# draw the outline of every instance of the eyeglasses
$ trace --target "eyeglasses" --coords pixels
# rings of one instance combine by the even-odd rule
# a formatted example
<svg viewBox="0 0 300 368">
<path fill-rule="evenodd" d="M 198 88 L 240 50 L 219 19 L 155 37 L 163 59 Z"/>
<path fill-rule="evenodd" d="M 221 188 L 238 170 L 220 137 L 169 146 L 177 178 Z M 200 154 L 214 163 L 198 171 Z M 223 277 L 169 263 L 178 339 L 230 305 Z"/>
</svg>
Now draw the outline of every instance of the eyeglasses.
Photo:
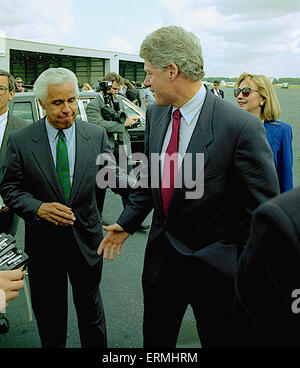
<svg viewBox="0 0 300 368">
<path fill-rule="evenodd" d="M 17 83 L 23 83 L 23 81 L 19 80 L 18 79 Z"/>
<path fill-rule="evenodd" d="M 258 90 L 248 87 L 245 87 L 241 89 L 240 88 L 234 89 L 234 96 L 236 97 L 242 92 L 243 97 L 248 97 L 252 90 L 253 91 L 257 91 L 258 93 Z"/>
<path fill-rule="evenodd" d="M 0 86 L 0 96 L 4 95 L 4 94 L 7 92 L 5 91 L 10 89 L 4 86 Z"/>
</svg>

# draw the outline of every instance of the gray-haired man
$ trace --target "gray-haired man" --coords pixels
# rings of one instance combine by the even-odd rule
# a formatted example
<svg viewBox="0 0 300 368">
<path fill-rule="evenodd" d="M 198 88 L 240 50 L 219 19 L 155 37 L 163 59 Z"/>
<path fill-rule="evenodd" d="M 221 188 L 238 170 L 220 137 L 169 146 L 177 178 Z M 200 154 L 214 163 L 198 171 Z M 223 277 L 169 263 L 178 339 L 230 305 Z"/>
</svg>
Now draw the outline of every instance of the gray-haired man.
<svg viewBox="0 0 300 368">
<path fill-rule="evenodd" d="M 31 260 L 28 268 L 32 303 L 43 347 L 65 347 L 67 334 L 68 288 L 68 275 L 73 291 L 73 297 L 77 314 L 81 345 L 87 348 L 106 348 L 106 327 L 103 306 L 99 288 L 103 261 L 96 255 L 97 246 L 103 237 L 98 207 L 98 195 L 101 191 L 95 183 L 99 167 L 96 163 L 99 154 L 111 154 L 106 132 L 103 128 L 76 119 L 77 112 L 76 97 L 78 93 L 78 82 L 74 73 L 64 68 L 49 68 L 39 76 L 34 85 L 34 93 L 47 114 L 44 118 L 10 135 L 4 167 L 4 174 L 0 189 L 4 200 L 25 222 L 25 249 Z M 112 165 L 112 171 L 116 174 L 117 167 Z M 127 182 L 127 175 L 123 174 L 123 179 Z"/>
<path fill-rule="evenodd" d="M 237 267 L 238 255 L 241 245 L 248 235 L 250 215 L 259 204 L 279 193 L 279 186 L 272 155 L 261 121 L 211 93 L 200 80 L 204 76 L 202 51 L 199 38 L 178 26 L 161 27 L 146 37 L 141 46 L 140 55 L 145 61 L 146 78 L 144 85 L 150 87 L 157 101 L 148 108 L 145 139 L 145 152 L 149 165 L 144 168 L 143 178 L 149 179 L 148 185 L 132 191 L 128 203 L 116 224 L 106 227 L 108 234 L 99 247 L 99 254 L 104 253 L 104 258 L 112 257 L 116 250 L 120 256 L 122 244 L 129 235 L 135 231 L 141 221 L 154 208 L 153 219 L 146 250 L 143 274 L 144 309 L 144 346 L 148 348 L 175 348 L 182 320 L 188 305 L 192 307 L 197 323 L 198 333 L 203 347 L 220 347 L 232 344 L 228 327 L 233 297 L 233 276 Z M 197 190 L 197 154 L 204 154 L 204 195 L 188 200 L 190 192 Z M 159 187 L 151 188 L 152 166 L 157 157 L 157 153 L 161 155 Z M 193 175 L 194 187 L 184 181 L 186 172 Z M 172 156 L 178 157 L 177 164 L 164 165 Z M 186 158 L 192 157 L 192 168 L 187 163 Z"/>
</svg>

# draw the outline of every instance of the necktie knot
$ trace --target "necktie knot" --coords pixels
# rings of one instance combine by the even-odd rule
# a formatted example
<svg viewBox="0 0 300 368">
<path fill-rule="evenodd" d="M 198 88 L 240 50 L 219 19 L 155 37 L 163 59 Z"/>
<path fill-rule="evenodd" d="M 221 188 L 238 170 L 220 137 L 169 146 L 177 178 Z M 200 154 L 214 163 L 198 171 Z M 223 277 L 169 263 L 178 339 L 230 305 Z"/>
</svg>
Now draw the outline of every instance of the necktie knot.
<svg viewBox="0 0 300 368">
<path fill-rule="evenodd" d="M 58 130 L 58 134 L 59 140 L 61 138 L 65 138 L 65 134 L 64 134 L 63 130 Z"/>
<path fill-rule="evenodd" d="M 173 116 L 173 120 L 174 120 L 179 123 L 180 121 L 181 113 L 179 109 L 176 109 L 174 112 Z"/>
</svg>

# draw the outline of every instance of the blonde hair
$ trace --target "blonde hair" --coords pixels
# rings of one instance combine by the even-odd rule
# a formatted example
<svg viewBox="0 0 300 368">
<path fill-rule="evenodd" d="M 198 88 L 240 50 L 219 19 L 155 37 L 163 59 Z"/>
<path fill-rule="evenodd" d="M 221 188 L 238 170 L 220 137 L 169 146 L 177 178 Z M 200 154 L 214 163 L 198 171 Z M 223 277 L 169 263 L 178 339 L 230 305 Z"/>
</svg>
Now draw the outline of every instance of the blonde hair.
<svg viewBox="0 0 300 368">
<path fill-rule="evenodd" d="M 265 100 L 264 106 L 261 106 L 261 114 L 264 120 L 273 121 L 277 119 L 280 115 L 280 107 L 279 102 L 274 89 L 271 83 L 270 79 L 263 75 L 257 75 L 251 74 L 244 72 L 239 77 L 237 81 L 237 88 L 243 80 L 247 80 L 252 81 L 257 85 L 258 92 Z"/>
</svg>

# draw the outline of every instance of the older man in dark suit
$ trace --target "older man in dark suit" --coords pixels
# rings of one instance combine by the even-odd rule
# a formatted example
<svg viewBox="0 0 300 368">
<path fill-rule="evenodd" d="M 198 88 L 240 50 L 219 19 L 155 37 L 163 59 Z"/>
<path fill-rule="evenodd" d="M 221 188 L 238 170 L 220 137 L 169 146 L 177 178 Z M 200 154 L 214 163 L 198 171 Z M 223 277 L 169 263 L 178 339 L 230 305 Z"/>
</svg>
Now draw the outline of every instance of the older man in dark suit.
<svg viewBox="0 0 300 368">
<path fill-rule="evenodd" d="M 29 277 L 33 307 L 43 347 L 65 347 L 67 332 L 67 275 L 72 285 L 74 302 L 77 313 L 79 330 L 82 347 L 106 348 L 106 328 L 103 307 L 99 287 L 102 268 L 102 259 L 97 256 L 97 247 L 103 236 L 97 201 L 100 189 L 96 185 L 96 177 L 98 170 L 96 163 L 99 154 L 110 154 L 108 138 L 104 129 L 75 118 L 77 114 L 76 96 L 78 95 L 78 82 L 74 73 L 64 68 L 50 68 L 40 75 L 34 85 L 34 92 L 46 113 L 45 118 L 11 134 L 9 138 L 3 177 L 0 190 L 6 204 L 14 209 L 25 221 L 25 248 L 31 259 L 29 266 Z M 109 170 L 127 183 L 127 176 L 124 172 L 122 179 L 112 159 Z"/>
<path fill-rule="evenodd" d="M 140 56 L 145 59 L 146 78 L 144 84 L 153 90 L 156 101 L 147 111 L 145 146 L 145 166 L 141 174 L 140 188 L 133 190 L 129 197 L 129 202 L 116 224 L 103 228 L 110 232 L 99 246 L 99 254 L 104 253 L 104 258 L 113 257 L 116 250 L 120 255 L 122 243 L 154 207 L 153 219 L 146 250 L 143 274 L 144 308 L 144 347 L 175 347 L 181 323 L 188 304 L 192 306 L 197 323 L 198 333 L 203 347 L 230 346 L 229 321 L 233 297 L 233 276 L 236 270 L 238 254 L 248 234 L 250 216 L 258 205 L 280 192 L 271 152 L 261 122 L 252 115 L 237 109 L 230 103 L 213 95 L 202 83 L 203 69 L 202 49 L 198 38 L 180 27 L 169 26 L 161 28 L 148 35 L 141 45 Z M 157 154 L 161 154 L 161 164 L 158 168 L 158 178 L 154 177 Z M 204 157 L 203 161 L 197 161 L 197 157 Z"/>
</svg>

